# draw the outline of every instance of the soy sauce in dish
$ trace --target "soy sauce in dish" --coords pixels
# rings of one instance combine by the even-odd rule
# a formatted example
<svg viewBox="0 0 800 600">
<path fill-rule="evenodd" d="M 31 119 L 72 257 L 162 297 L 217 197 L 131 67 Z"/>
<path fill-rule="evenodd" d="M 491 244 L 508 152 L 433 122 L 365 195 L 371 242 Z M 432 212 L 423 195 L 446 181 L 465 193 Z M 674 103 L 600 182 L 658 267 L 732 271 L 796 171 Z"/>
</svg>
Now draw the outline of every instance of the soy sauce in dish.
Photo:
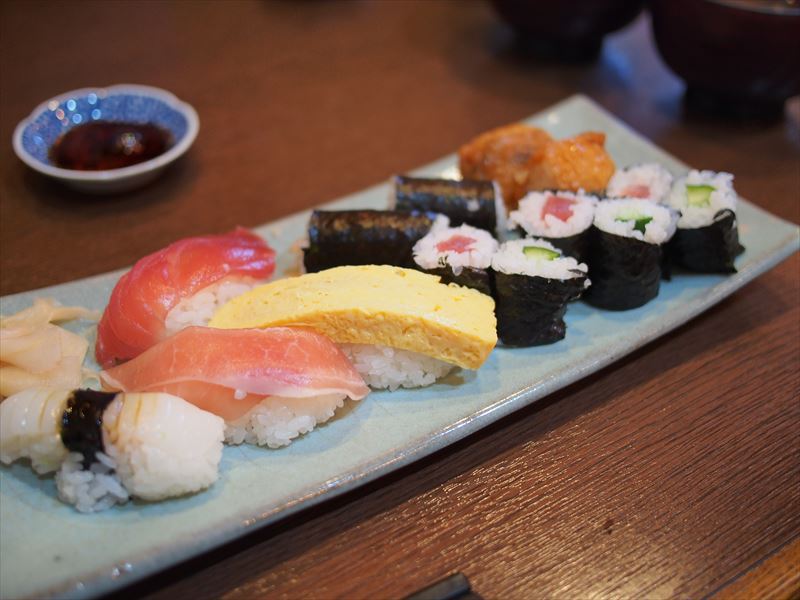
<svg viewBox="0 0 800 600">
<path fill-rule="evenodd" d="M 75 170 L 90 171 L 115 169 L 129 166 L 149 160 L 166 152 L 173 143 L 172 135 L 168 130 L 150 123 L 135 123 L 104 121 L 100 120 L 77 125 L 58 137 L 49 150 L 50 160 L 58 167 Z"/>
</svg>

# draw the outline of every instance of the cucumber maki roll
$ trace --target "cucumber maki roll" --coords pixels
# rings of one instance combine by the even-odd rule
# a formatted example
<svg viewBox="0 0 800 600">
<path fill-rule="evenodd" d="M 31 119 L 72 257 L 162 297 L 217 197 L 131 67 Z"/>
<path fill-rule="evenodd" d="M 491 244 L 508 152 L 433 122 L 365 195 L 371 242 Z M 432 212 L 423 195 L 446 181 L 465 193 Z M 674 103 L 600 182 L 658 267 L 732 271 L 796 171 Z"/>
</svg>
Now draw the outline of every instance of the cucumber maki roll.
<svg viewBox="0 0 800 600">
<path fill-rule="evenodd" d="M 578 192 L 555 191 L 553 192 L 531 192 L 520 201 L 518 209 L 511 212 L 508 219 L 508 229 L 520 228 L 526 236 L 545 239 L 566 254 L 582 261 L 586 250 L 589 229 L 592 225 L 597 197 Z"/>
<path fill-rule="evenodd" d="M 498 220 L 503 221 L 505 208 L 498 187 L 492 181 L 467 179 L 459 180 L 436 178 L 420 178 L 405 176 L 395 176 L 395 209 L 401 211 L 415 211 L 439 213 L 447 216 L 452 226 L 456 227 L 465 224 L 486 230 L 494 234 L 497 228 Z"/>
<path fill-rule="evenodd" d="M 659 164 L 653 163 L 647 163 L 618 169 L 612 177 L 608 184 L 606 193 L 609 198 L 629 198 L 644 199 L 663 204 L 669 196 L 673 180 L 672 174 Z"/>
<path fill-rule="evenodd" d="M 491 260 L 495 278 L 495 299 L 498 337 L 505 346 L 533 346 L 553 343 L 564 338 L 566 333 L 566 326 L 563 319 L 569 302 L 578 299 L 591 282 L 587 277 L 587 266 L 573 258 L 563 256 L 560 250 L 545 240 L 530 238 L 504 242 Z"/>
<path fill-rule="evenodd" d="M 429 232 L 437 215 L 414 212 L 409 213 L 396 211 L 360 210 L 329 211 L 316 210 L 311 215 L 308 232 L 308 247 L 304 249 L 304 265 L 306 272 L 315 272 L 334 267 L 348 265 L 383 264 L 408 268 L 414 268 L 412 249 L 415 243 Z"/>
<path fill-rule="evenodd" d="M 666 207 L 647 201 L 626 199 L 599 202 L 596 210 L 592 229 L 587 262 L 592 279 L 592 286 L 583 297 L 588 303 L 601 308 L 612 310 L 625 310 L 642 306 L 658 295 L 662 269 L 663 247 L 675 232 L 677 214 Z"/>
<path fill-rule="evenodd" d="M 464 224 L 459 227 L 448 227 L 447 217 L 440 216 L 429 233 L 415 244 L 413 251 L 414 259 L 418 268 L 428 273 L 440 276 L 442 283 L 453 283 L 474 289 L 491 296 L 491 277 L 489 269 L 493 254 L 497 251 L 498 243 L 488 231 Z"/>
<path fill-rule="evenodd" d="M 669 245 L 670 258 L 674 263 L 693 271 L 705 273 L 735 273 L 734 259 L 745 250 L 739 242 L 736 212 L 737 195 L 733 187 L 733 174 L 693 170 L 685 177 L 678 180 L 673 187 L 669 197 L 669 204 L 681 214 L 675 235 Z"/>
</svg>

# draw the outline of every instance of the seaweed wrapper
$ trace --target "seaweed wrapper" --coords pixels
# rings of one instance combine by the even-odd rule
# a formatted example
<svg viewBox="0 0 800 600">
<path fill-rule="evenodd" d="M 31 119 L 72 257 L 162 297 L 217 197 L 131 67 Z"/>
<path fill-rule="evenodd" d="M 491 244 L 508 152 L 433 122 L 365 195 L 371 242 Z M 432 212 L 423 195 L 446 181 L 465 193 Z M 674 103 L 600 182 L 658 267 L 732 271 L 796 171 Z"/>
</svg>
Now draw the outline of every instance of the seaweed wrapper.
<svg viewBox="0 0 800 600">
<path fill-rule="evenodd" d="M 693 271 L 704 273 L 736 273 L 734 259 L 746 249 L 739 243 L 737 223 L 735 213 L 729 209 L 724 209 L 716 214 L 712 223 L 708 226 L 691 229 L 678 229 L 668 245 L 668 253 L 673 263 Z"/>
<path fill-rule="evenodd" d="M 490 270 L 467 267 L 462 268 L 458 275 L 455 274 L 450 266 L 440 267 L 433 269 L 421 269 L 417 264 L 417 268 L 428 274 L 439 276 L 442 283 L 448 284 L 453 283 L 464 287 L 468 287 L 492 297 L 492 279 Z"/>
<path fill-rule="evenodd" d="M 495 310 L 497 319 L 498 337 L 505 346 L 533 346 L 553 343 L 564 338 L 566 333 L 566 326 L 563 319 L 569 301 L 578 299 L 583 293 L 586 277 L 581 271 L 581 276 L 563 280 L 517 274 L 507 274 L 495 271 L 496 305 Z"/>
<path fill-rule="evenodd" d="M 308 273 L 345 265 L 384 264 L 409 268 L 415 268 L 412 253 L 413 245 L 430 231 L 435 215 L 414 212 L 408 213 L 396 211 L 361 210 L 337 211 L 326 211 L 314 210 L 309 221 L 309 246 L 304 251 L 304 266 Z"/>
<path fill-rule="evenodd" d="M 586 302 L 597 307 L 612 310 L 625 310 L 642 306 L 658 295 L 661 276 L 662 247 L 632 238 L 611 234 L 592 226 L 590 233 L 590 244 L 586 259 L 592 284 L 584 295 Z"/>
<path fill-rule="evenodd" d="M 396 209 L 400 211 L 420 211 L 444 214 L 449 218 L 451 227 L 456 227 L 465 224 L 486 230 L 494 234 L 497 222 L 494 185 L 490 181 L 472 180 L 452 180 L 428 178 L 416 178 L 404 176 L 396 176 L 395 184 Z"/>
<path fill-rule="evenodd" d="M 580 262 L 584 262 L 588 247 L 589 233 L 588 228 L 582 232 L 571 236 L 558 238 L 548 237 L 542 237 L 539 239 L 544 239 L 560 250 L 564 256 L 571 256 Z"/>
</svg>

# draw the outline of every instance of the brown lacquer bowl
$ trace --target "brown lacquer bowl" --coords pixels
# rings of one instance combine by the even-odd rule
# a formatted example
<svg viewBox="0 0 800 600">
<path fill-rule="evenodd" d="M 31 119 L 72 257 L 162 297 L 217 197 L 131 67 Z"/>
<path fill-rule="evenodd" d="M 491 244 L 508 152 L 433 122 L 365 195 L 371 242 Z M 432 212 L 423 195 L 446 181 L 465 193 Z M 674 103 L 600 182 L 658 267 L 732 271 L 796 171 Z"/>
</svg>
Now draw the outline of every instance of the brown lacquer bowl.
<svg viewBox="0 0 800 600">
<path fill-rule="evenodd" d="M 547 56 L 569 59 L 588 59 L 597 55 L 601 47 L 603 36 L 631 22 L 643 8 L 644 0 L 491 0 L 496 11 L 516 32 L 526 48 Z"/>
<path fill-rule="evenodd" d="M 765 115 L 782 113 L 785 100 L 800 93 L 800 2 L 789 0 L 652 0 L 650 5 L 652 13 L 652 26 L 657 47 L 667 65 L 687 83 L 686 101 L 690 106 L 724 115 Z"/>
</svg>

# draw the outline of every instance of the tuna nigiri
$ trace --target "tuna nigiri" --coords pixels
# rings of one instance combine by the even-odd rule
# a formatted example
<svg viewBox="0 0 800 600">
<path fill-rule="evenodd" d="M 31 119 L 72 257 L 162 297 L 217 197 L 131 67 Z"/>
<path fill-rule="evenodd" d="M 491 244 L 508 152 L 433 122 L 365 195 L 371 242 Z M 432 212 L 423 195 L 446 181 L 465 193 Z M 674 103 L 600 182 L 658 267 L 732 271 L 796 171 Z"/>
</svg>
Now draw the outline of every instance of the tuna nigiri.
<svg viewBox="0 0 800 600">
<path fill-rule="evenodd" d="M 340 349 L 326 337 L 309 329 L 299 328 L 237 329 L 225 330 L 202 327 L 189 327 L 147 350 L 136 358 L 100 373 L 105 388 L 126 391 L 159 391 L 177 395 L 203 409 L 223 417 L 227 421 L 226 440 L 232 443 L 250 442 L 276 447 L 289 444 L 292 439 L 332 417 L 336 408 L 342 406 L 346 396 L 358 401 L 368 393 L 368 388 Z"/>
<path fill-rule="evenodd" d="M 36 472 L 42 474 L 57 471 L 56 480 L 59 497 L 82 512 L 93 512 L 127 501 L 130 496 L 153 501 L 200 491 L 216 481 L 221 457 L 224 423 L 221 419 L 169 394 L 122 394 L 82 390 L 72 391 L 41 387 L 28 389 L 6 399 L 0 406 L 0 461 L 6 464 L 27 457 Z"/>
<path fill-rule="evenodd" d="M 267 279 L 272 273 L 275 265 L 274 252 L 262 239 L 243 227 L 226 234 L 195 237 L 180 240 L 157 252 L 140 259 L 129 272 L 123 275 L 113 290 L 108 304 L 99 323 L 95 352 L 98 363 L 105 368 L 134 357 L 188 324 L 197 324 L 210 317 L 217 305 L 250 288 L 258 281 Z"/>
</svg>

